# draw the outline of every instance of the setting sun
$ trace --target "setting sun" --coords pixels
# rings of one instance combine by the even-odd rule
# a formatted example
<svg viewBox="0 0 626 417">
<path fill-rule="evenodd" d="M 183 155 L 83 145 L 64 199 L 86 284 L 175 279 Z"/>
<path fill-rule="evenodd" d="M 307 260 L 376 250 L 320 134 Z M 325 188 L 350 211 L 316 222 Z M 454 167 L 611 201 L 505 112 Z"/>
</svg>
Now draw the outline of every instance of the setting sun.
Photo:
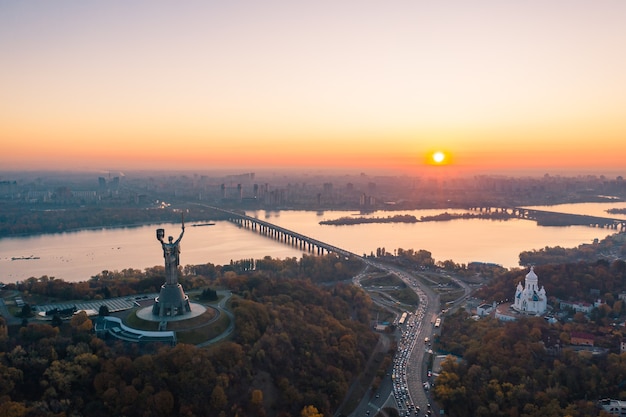
<svg viewBox="0 0 626 417">
<path fill-rule="evenodd" d="M 449 152 L 444 150 L 432 150 L 432 149 L 424 153 L 424 164 L 427 166 L 439 167 L 446 166 L 450 165 L 452 163 L 451 156 Z"/>
<path fill-rule="evenodd" d="M 438 151 L 434 153 L 433 152 L 432 159 L 436 164 L 440 164 L 444 162 L 446 158 L 445 154 L 443 152 L 439 151 Z"/>
</svg>

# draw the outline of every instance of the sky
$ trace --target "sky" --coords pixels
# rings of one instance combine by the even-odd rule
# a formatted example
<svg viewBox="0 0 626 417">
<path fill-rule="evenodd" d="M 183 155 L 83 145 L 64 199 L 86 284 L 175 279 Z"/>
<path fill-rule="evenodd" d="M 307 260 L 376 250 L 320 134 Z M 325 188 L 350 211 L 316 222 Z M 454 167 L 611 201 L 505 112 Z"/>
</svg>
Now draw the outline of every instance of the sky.
<svg viewBox="0 0 626 417">
<path fill-rule="evenodd" d="M 532 171 L 551 173 L 574 170 L 604 173 L 626 170 L 626 0 L 371 1 L 207 1 L 26 1 L 0 0 L 0 170 L 70 169 L 81 170 L 141 169 L 174 170 L 338 169 L 364 171 L 386 170 L 418 175 L 433 169 L 489 172 Z M 428 155 L 441 150 L 447 157 L 438 165 Z"/>
</svg>

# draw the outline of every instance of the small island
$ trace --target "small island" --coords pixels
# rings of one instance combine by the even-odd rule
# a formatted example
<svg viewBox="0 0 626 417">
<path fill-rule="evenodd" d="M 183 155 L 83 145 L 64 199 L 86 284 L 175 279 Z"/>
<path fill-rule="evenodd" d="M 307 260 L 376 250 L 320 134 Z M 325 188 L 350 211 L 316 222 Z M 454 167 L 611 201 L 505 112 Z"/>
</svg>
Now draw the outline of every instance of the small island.
<svg viewBox="0 0 626 417">
<path fill-rule="evenodd" d="M 504 220 L 517 217 L 510 213 L 500 212 L 470 213 L 451 213 L 445 212 L 440 214 L 431 216 L 421 216 L 419 219 L 412 215 L 399 215 L 383 217 L 342 217 L 337 219 L 320 221 L 319 225 L 353 225 L 371 223 L 411 223 L 437 221 L 446 221 L 458 219 L 481 219 Z"/>
<path fill-rule="evenodd" d="M 378 217 L 374 217 L 370 218 L 364 217 L 343 217 L 333 220 L 326 220 L 318 222 L 321 225 L 352 225 L 368 223 L 415 223 L 419 221 L 415 216 L 411 215 L 394 215 L 396 216 Z"/>
</svg>

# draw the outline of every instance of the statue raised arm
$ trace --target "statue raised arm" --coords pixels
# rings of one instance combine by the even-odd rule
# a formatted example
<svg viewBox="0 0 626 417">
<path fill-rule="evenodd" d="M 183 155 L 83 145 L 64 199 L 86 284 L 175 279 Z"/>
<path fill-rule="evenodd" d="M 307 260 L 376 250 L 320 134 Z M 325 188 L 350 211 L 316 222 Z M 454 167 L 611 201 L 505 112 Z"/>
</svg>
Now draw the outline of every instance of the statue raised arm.
<svg viewBox="0 0 626 417">
<path fill-rule="evenodd" d="M 183 222 L 180 235 L 176 241 L 174 241 L 172 236 L 169 236 L 167 242 L 164 241 L 164 229 L 157 229 L 157 239 L 161 242 L 165 261 L 166 284 L 177 284 L 178 267 L 180 263 L 180 242 L 184 234 L 184 222 Z"/>
</svg>

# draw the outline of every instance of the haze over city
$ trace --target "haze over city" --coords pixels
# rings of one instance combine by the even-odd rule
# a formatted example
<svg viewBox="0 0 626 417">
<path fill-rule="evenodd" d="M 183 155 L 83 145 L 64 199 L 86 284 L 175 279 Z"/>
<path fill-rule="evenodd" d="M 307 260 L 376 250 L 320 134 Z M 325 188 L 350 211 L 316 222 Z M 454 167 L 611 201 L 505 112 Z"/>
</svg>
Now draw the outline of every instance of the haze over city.
<svg viewBox="0 0 626 417">
<path fill-rule="evenodd" d="M 0 75 L 0 141 L 3 147 L 0 163 L 4 170 L 55 169 L 159 169 L 289 169 L 296 168 L 377 170 L 419 174 L 432 165 L 451 172 L 618 172 L 626 152 L 626 52 L 626 3 L 622 1 L 555 1 L 547 2 L 478 1 L 322 2 L 175 2 L 147 1 L 115 2 L 31 2 L 3 1 L 0 5 L 0 54 L 5 57 Z M 431 158 L 435 151 L 444 152 L 438 161 Z"/>
</svg>

